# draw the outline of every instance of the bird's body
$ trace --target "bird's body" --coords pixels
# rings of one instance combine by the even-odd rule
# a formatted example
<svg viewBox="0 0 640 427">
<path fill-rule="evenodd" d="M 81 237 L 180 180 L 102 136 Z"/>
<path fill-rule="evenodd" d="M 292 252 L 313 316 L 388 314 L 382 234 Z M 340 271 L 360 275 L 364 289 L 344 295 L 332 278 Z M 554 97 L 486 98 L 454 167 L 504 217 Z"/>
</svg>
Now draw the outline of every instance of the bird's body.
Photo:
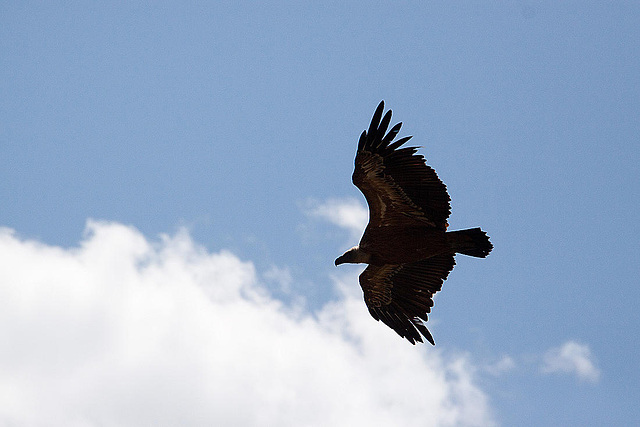
<svg viewBox="0 0 640 427">
<path fill-rule="evenodd" d="M 447 241 L 445 233 L 433 227 L 416 225 L 412 226 L 403 226 L 367 227 L 359 245 L 360 249 L 372 255 L 371 264 L 379 265 L 390 264 L 399 264 L 417 261 L 450 252 L 450 247 Z M 399 247 L 403 247 L 402 252 L 395 249 Z"/>
<path fill-rule="evenodd" d="M 411 136 L 393 141 L 401 126 L 401 122 L 386 133 L 391 117 L 391 110 L 382 117 L 384 106 L 382 101 L 373 116 L 370 127 L 360 137 L 352 181 L 363 192 L 369 206 L 369 221 L 359 245 L 351 249 L 336 260 L 336 265 L 343 263 L 365 263 L 370 264 L 360 276 L 360 282 L 368 309 L 374 318 L 382 321 L 412 343 L 422 342 L 421 334 L 434 345 L 432 336 L 424 325 L 433 303 L 432 296 L 439 290 L 455 263 L 454 255 L 460 253 L 476 257 L 486 257 L 493 247 L 486 234 L 478 228 L 449 232 L 447 220 L 450 213 L 449 197 L 446 187 L 413 147 L 400 148 Z"/>
</svg>

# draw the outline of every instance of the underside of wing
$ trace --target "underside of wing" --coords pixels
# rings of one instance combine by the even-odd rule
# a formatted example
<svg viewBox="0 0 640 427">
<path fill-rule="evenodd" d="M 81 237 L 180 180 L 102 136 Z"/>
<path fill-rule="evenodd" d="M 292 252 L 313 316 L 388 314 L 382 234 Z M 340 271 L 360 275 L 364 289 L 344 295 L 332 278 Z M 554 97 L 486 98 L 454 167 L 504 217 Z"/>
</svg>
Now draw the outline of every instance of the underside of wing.
<svg viewBox="0 0 640 427">
<path fill-rule="evenodd" d="M 454 256 L 450 254 L 437 256 L 413 263 L 381 266 L 369 265 L 360 276 L 360 284 L 363 290 L 365 302 L 373 318 L 381 321 L 413 344 L 417 342 L 423 342 L 421 335 L 428 340 L 431 344 L 435 345 L 433 338 L 424 324 L 428 319 L 428 315 L 433 305 L 433 295 L 440 290 L 444 281 L 455 264 Z"/>
<path fill-rule="evenodd" d="M 443 229 L 447 226 L 447 219 L 450 213 L 450 199 L 446 188 L 433 169 L 426 165 L 424 157 L 416 153 L 417 147 L 400 147 L 412 137 L 406 137 L 393 141 L 403 124 L 398 123 L 387 132 L 391 117 L 390 110 L 382 117 L 385 102 L 381 102 L 373 116 L 369 129 L 363 132 L 359 141 L 352 182 L 364 193 L 370 208 L 370 224 L 374 226 L 387 225 L 396 225 L 419 222 Z"/>
</svg>

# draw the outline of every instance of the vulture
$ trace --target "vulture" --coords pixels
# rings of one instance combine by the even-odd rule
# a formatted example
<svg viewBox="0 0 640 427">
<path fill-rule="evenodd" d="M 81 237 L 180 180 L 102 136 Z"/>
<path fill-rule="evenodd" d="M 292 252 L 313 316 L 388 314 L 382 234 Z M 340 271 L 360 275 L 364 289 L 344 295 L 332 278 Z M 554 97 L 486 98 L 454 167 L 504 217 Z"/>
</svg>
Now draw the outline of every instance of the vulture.
<svg viewBox="0 0 640 427">
<path fill-rule="evenodd" d="M 493 248 L 486 233 L 478 227 L 456 231 L 447 231 L 450 212 L 450 199 L 446 187 L 433 169 L 426 164 L 423 155 L 416 154 L 418 147 L 402 147 L 412 136 L 394 140 L 403 123 L 398 123 L 387 132 L 391 119 L 391 109 L 383 116 L 384 100 L 377 107 L 368 129 L 362 132 L 358 144 L 352 181 L 363 192 L 369 208 L 369 222 L 358 245 L 350 249 L 335 260 L 335 265 L 346 263 L 364 263 L 369 264 L 359 277 L 367 308 L 374 319 L 382 322 L 413 344 L 423 341 L 421 335 L 434 345 L 433 337 L 425 325 L 433 303 L 433 295 L 441 289 L 444 281 L 455 264 L 454 256 L 458 253 L 480 258 L 486 257 Z"/>
</svg>

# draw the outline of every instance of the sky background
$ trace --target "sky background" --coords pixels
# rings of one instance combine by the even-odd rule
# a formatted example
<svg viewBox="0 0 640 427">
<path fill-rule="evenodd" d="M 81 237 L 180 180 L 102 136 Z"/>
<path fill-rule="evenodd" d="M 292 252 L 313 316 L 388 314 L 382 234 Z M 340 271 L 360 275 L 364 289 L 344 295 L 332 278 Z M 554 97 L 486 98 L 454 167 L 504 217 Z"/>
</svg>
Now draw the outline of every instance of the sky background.
<svg viewBox="0 0 640 427">
<path fill-rule="evenodd" d="M 0 18 L 0 424 L 23 426 L 246 425 L 631 425 L 640 422 L 640 361 L 638 355 L 640 156 L 640 5 L 635 2 L 465 2 L 449 5 L 420 2 L 218 2 L 1 3 Z M 427 323 L 438 346 L 413 346 L 367 314 L 357 280 L 361 266 L 334 267 L 332 260 L 357 242 L 367 219 L 365 199 L 350 182 L 357 139 L 381 98 L 428 161 L 448 187 L 452 200 L 451 229 L 482 226 L 496 247 L 486 260 L 459 256 Z"/>
</svg>

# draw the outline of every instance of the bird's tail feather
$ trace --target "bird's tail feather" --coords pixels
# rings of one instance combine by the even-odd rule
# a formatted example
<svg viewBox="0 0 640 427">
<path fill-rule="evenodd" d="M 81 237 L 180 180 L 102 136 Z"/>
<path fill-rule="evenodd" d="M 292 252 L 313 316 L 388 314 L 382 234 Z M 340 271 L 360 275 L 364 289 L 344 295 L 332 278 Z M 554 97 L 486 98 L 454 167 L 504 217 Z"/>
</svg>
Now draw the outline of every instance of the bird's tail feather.
<svg viewBox="0 0 640 427">
<path fill-rule="evenodd" d="M 446 233 L 449 243 L 456 253 L 459 253 L 475 257 L 484 258 L 490 253 L 493 247 L 486 233 L 479 228 L 474 228 L 449 232 Z"/>
</svg>

